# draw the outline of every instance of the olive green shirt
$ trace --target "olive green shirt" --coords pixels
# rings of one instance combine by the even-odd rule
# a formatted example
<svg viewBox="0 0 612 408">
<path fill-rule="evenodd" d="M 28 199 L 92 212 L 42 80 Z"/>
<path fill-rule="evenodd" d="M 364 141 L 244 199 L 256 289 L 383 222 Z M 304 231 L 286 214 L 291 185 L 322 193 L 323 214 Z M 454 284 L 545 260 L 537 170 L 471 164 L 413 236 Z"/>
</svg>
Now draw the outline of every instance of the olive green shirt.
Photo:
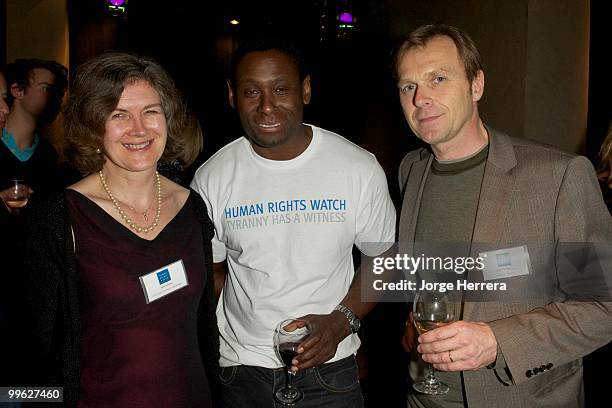
<svg viewBox="0 0 612 408">
<path fill-rule="evenodd" d="M 480 190 L 483 178 L 488 150 L 488 145 L 470 157 L 454 161 L 442 161 L 434 160 L 426 180 L 417 222 L 415 240 L 420 245 L 427 247 L 427 243 L 448 243 L 449 249 L 456 251 L 465 248 L 461 256 L 468 256 L 477 212 Z M 409 406 L 422 408 L 455 407 L 464 407 L 464 401 L 462 386 L 462 381 L 460 372 L 435 372 L 436 377 L 451 388 L 446 395 L 432 396 L 420 394 L 415 391 L 408 398 Z M 424 370 L 419 370 L 421 375 L 427 375 L 427 366 L 425 362 Z M 420 360 L 420 367 L 423 363 L 419 356 L 415 356 Z M 437 254 L 443 256 L 449 254 Z"/>
</svg>

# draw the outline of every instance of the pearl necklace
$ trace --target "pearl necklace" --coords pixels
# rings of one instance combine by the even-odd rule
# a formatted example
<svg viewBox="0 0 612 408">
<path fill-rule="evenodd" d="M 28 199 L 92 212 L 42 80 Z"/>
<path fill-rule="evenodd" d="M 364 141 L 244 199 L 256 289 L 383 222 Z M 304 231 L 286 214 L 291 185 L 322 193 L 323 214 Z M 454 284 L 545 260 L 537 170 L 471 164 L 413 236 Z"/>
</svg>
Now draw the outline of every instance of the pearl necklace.
<svg viewBox="0 0 612 408">
<path fill-rule="evenodd" d="M 162 196 L 160 175 L 157 171 L 155 172 L 157 196 L 157 208 L 153 223 L 148 226 L 140 226 L 134 223 L 120 206 L 117 199 L 112 194 L 107 184 L 102 170 L 99 171 L 99 176 L 102 186 L 113 204 L 118 211 L 122 218 L 129 227 L 139 233 L 144 233 L 144 235 L 158 226 L 161 213 Z"/>
</svg>

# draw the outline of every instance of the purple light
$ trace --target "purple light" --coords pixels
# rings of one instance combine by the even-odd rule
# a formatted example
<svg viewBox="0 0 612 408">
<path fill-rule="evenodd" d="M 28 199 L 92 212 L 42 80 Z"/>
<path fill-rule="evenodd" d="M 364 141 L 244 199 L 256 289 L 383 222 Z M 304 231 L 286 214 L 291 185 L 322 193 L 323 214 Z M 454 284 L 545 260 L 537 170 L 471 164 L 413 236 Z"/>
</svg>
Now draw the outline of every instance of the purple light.
<svg viewBox="0 0 612 408">
<path fill-rule="evenodd" d="M 352 23 L 353 21 L 353 15 L 350 13 L 346 12 L 339 14 L 338 19 L 339 21 L 345 23 Z"/>
<path fill-rule="evenodd" d="M 109 3 L 115 6 L 120 6 L 124 4 L 125 2 L 125 0 L 108 0 Z"/>
</svg>

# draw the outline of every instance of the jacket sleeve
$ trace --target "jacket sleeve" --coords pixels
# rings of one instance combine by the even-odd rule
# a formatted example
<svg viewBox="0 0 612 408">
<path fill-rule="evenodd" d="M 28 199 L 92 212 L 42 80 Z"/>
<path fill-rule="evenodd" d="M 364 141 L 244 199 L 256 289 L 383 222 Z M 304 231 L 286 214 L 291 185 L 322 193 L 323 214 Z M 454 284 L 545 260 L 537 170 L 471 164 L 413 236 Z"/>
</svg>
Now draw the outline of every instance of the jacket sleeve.
<svg viewBox="0 0 612 408">
<path fill-rule="evenodd" d="M 60 281 L 66 263 L 62 249 L 65 241 L 62 212 L 63 202 L 59 196 L 36 204 L 28 215 L 25 240 L 21 257 L 24 264 L 24 289 L 28 307 L 27 314 L 29 332 L 26 338 L 36 369 L 30 370 L 31 378 L 28 379 L 35 384 L 61 385 L 62 371 L 60 345 L 62 341 L 59 329 L 62 325 L 61 320 Z"/>
<path fill-rule="evenodd" d="M 611 218 L 603 202 L 592 165 L 585 157 L 576 157 L 568 161 L 556 199 L 555 220 L 555 239 L 557 247 L 557 262 L 555 266 L 559 288 L 565 299 L 551 303 L 528 312 L 489 322 L 501 349 L 510 374 L 508 380 L 515 384 L 524 382 L 544 371 L 567 364 L 582 357 L 612 340 L 612 303 L 610 298 L 611 248 Z M 558 267 L 559 251 L 565 246 L 582 245 L 582 261 L 574 272 Z M 594 264 L 600 274 L 585 285 L 585 279 L 594 278 L 585 269 Z M 584 254 L 596 249 L 597 259 Z M 598 288 L 594 282 L 598 282 L 604 286 Z"/>
</svg>

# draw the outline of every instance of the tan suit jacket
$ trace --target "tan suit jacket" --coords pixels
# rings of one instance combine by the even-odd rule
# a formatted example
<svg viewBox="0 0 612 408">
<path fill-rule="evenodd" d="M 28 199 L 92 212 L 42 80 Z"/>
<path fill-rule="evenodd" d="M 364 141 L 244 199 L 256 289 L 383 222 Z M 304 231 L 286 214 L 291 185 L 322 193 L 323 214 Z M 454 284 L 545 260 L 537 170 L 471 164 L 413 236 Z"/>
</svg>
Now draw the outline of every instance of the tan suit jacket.
<svg viewBox="0 0 612 408">
<path fill-rule="evenodd" d="M 468 407 L 489 407 L 579 407 L 584 406 L 581 357 L 612 340 L 612 304 L 605 302 L 581 302 L 568 300 L 552 303 L 538 298 L 530 298 L 523 301 L 507 302 L 465 302 L 463 320 L 489 322 L 498 342 L 498 358 L 494 367 L 462 372 Z M 523 139 L 516 139 L 488 127 L 490 144 L 479 201 L 472 242 L 492 243 L 498 248 L 507 248 L 517 243 L 601 242 L 607 247 L 612 240 L 612 220 L 604 204 L 592 164 L 584 157 L 571 155 L 554 148 Z M 399 222 L 399 242 L 414 242 L 422 192 L 434 156 L 426 149 L 418 149 L 407 154 L 400 165 L 399 177 L 403 200 Z M 528 248 L 534 274 L 550 273 L 551 265 L 536 248 Z M 560 277 L 559 286 L 567 284 L 568 277 Z"/>
</svg>

